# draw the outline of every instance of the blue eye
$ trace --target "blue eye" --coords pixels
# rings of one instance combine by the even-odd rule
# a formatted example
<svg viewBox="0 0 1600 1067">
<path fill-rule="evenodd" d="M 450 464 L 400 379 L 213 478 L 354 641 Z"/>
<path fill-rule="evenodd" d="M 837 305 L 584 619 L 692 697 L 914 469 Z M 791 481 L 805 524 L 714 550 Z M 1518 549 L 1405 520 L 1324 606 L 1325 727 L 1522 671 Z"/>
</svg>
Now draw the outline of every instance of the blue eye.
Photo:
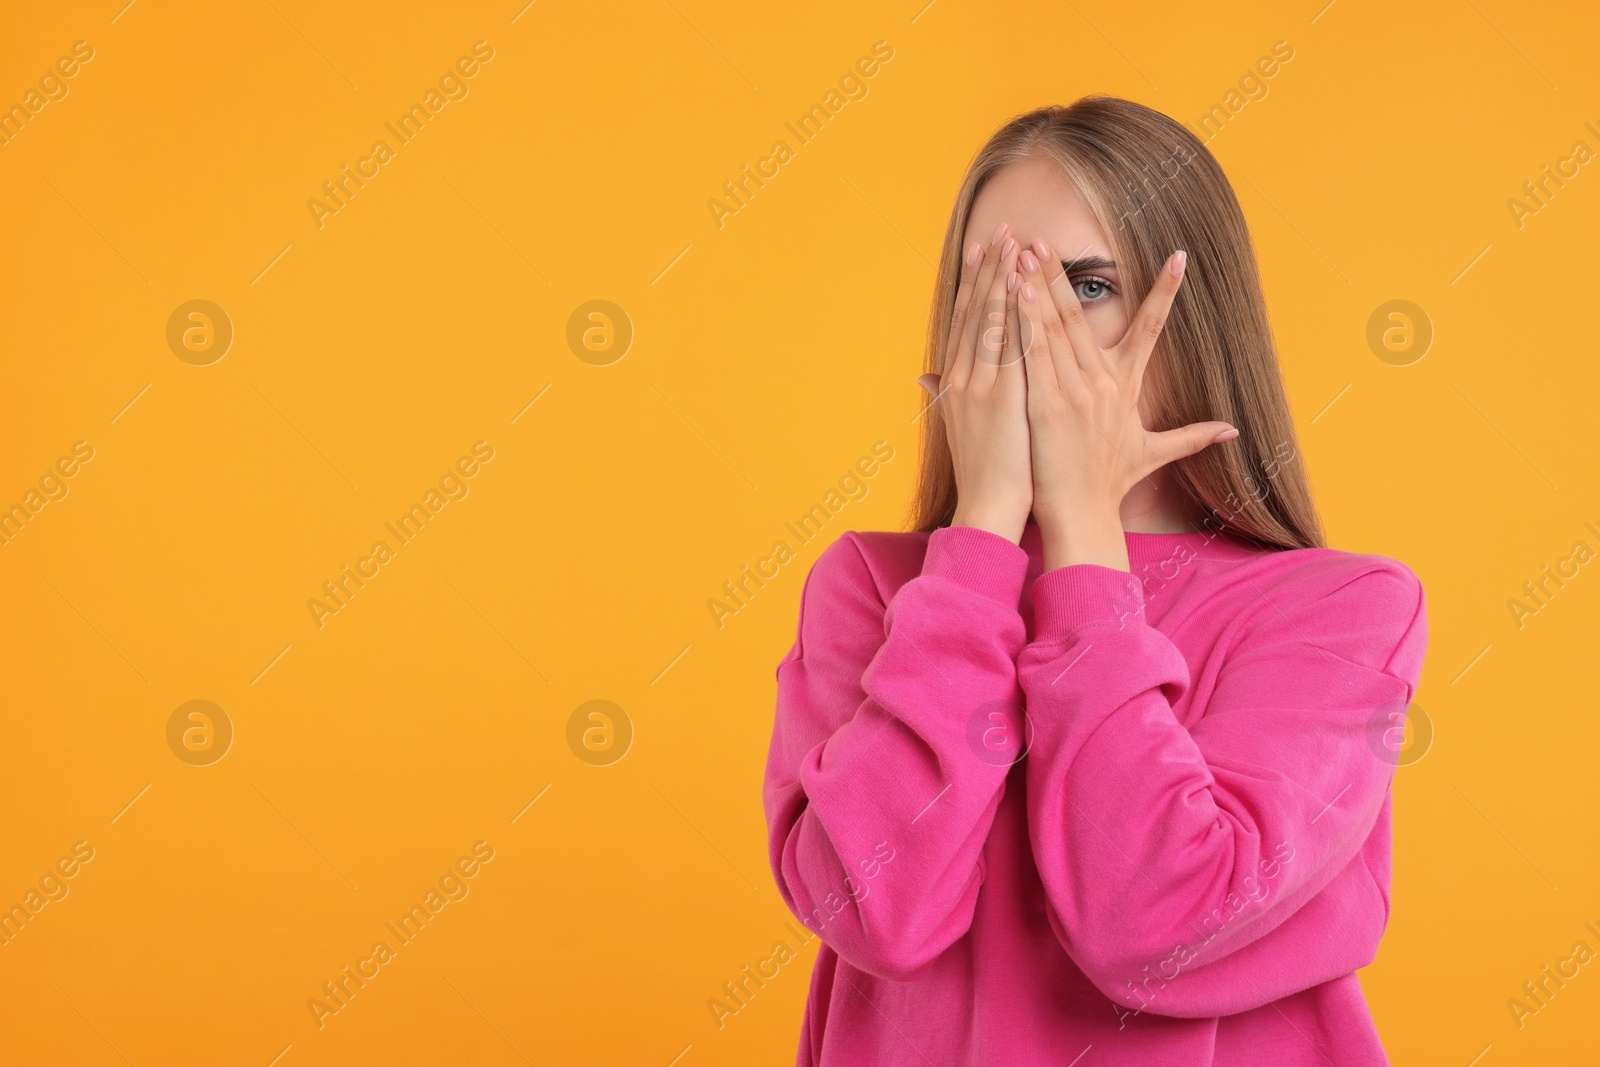
<svg viewBox="0 0 1600 1067">
<path fill-rule="evenodd" d="M 1096 276 L 1087 276 L 1073 281 L 1074 290 L 1081 304 L 1085 304 L 1101 300 L 1112 294 L 1114 290 L 1110 282 L 1103 278 Z"/>
</svg>

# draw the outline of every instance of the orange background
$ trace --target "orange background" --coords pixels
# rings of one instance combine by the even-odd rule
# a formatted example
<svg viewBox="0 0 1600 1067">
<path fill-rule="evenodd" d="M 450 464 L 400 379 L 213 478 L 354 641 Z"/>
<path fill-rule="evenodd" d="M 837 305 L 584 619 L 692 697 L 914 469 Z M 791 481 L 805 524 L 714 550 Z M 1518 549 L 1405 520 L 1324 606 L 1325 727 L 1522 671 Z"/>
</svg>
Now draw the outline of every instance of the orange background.
<svg viewBox="0 0 1600 1067">
<path fill-rule="evenodd" d="M 778 661 L 791 643 L 804 568 L 844 529 L 898 526 L 915 472 L 920 343 L 939 239 L 966 160 L 1014 112 L 1099 90 L 1143 101 L 1193 125 L 1282 40 L 1294 54 L 1209 144 L 1233 179 L 1256 239 L 1302 446 L 1334 546 L 1402 558 L 1426 583 L 1433 639 L 1418 701 L 1436 730 L 1431 750 L 1398 771 L 1392 927 L 1363 985 L 1397 1064 L 1571 1063 L 1600 1036 L 1600 978 L 1587 967 L 1519 1030 L 1506 1003 L 1600 921 L 1592 654 L 1600 579 L 1580 573 L 1520 629 L 1506 603 L 1600 525 L 1593 427 L 1599 176 L 1588 163 L 1521 225 L 1507 202 L 1600 127 L 1593 7 L 1505 3 L 1084 6 L 826 3 L 793 9 L 687 0 L 601 6 L 554 1 L 347 7 L 281 0 L 228 5 L 111 0 L 7 8 L 0 20 L 0 103 L 18 101 L 81 39 L 94 55 L 0 152 L 5 218 L 0 504 L 18 503 L 78 440 L 95 454 L 0 552 L 4 629 L 0 905 L 19 900 L 80 840 L 94 855 L 0 952 L 3 1060 L 97 1064 L 772 1063 L 792 1060 L 815 942 L 720 1030 L 706 1002 L 791 933 L 767 868 L 760 790 Z M 721 630 L 705 605 L 880 439 L 896 450 L 869 488 Z M 306 605 L 481 440 L 495 457 L 320 630 Z M 480 840 L 494 858 L 320 1030 L 307 1005 Z M 720 229 L 707 205 L 881 41 L 894 51 L 855 99 Z M 494 57 L 320 229 L 307 205 L 480 40 Z M 235 335 L 223 359 L 195 367 L 167 346 L 168 318 L 196 298 L 223 308 Z M 1435 332 L 1424 358 L 1399 367 L 1368 348 L 1368 317 L 1399 298 L 1420 306 Z M 168 745 L 168 718 L 191 699 L 220 706 L 235 734 L 221 761 L 191 766 Z M 634 734 L 620 761 L 592 766 L 568 742 L 569 717 L 586 700 L 612 701 Z M 615 303 L 634 331 L 623 358 L 579 359 L 566 340 L 572 312 L 591 299 Z"/>
</svg>

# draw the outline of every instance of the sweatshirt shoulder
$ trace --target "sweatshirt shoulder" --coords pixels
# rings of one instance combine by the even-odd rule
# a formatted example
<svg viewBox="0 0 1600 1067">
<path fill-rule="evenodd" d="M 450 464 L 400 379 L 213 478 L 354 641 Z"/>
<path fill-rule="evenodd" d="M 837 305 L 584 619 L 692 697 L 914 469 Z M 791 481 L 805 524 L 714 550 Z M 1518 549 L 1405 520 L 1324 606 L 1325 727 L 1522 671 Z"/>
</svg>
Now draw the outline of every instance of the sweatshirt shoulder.
<svg viewBox="0 0 1600 1067">
<path fill-rule="evenodd" d="M 1404 562 L 1382 555 L 1351 552 L 1326 548 L 1309 548 L 1277 552 L 1265 557 L 1274 575 L 1273 586 L 1317 597 L 1334 595 L 1352 585 L 1354 597 L 1374 607 L 1414 608 L 1422 595 L 1422 582 Z"/>
<path fill-rule="evenodd" d="M 779 670 L 808 656 L 813 658 L 869 656 L 882 641 L 887 607 L 902 584 L 919 574 L 928 539 L 926 534 L 847 531 L 823 549 L 808 571 L 802 587 L 795 642 L 779 665 Z"/>
<path fill-rule="evenodd" d="M 816 586 L 816 594 L 832 598 L 838 595 L 855 594 L 876 602 L 880 611 L 901 587 L 920 573 L 930 537 L 927 533 L 882 531 L 847 531 L 822 551 L 812 566 L 807 579 L 808 586 Z"/>
<path fill-rule="evenodd" d="M 1271 579 L 1252 583 L 1261 594 L 1255 620 L 1257 629 L 1279 629 L 1308 638 L 1344 658 L 1394 675 L 1416 686 L 1427 638 L 1426 601 L 1422 581 L 1407 564 L 1387 556 L 1322 548 L 1278 551 L 1260 558 Z"/>
</svg>

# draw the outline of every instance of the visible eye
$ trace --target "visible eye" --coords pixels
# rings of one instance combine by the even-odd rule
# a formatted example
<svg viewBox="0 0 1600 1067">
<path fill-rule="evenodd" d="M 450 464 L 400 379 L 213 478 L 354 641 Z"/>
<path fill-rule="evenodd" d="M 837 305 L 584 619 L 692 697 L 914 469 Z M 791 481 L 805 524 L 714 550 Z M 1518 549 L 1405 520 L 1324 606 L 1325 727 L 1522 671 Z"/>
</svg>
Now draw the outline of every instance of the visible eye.
<svg viewBox="0 0 1600 1067">
<path fill-rule="evenodd" d="M 1074 291 L 1082 305 L 1099 301 L 1115 293 L 1115 288 L 1109 280 L 1099 276 L 1088 275 L 1073 280 Z"/>
</svg>

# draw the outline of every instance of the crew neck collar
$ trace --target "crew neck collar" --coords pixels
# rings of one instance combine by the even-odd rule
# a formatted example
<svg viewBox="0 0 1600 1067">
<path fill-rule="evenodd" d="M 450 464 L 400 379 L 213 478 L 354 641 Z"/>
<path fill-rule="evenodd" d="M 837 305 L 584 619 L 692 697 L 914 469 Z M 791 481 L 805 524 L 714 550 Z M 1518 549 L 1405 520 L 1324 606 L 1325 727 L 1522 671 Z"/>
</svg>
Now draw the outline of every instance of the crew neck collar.
<svg viewBox="0 0 1600 1067">
<path fill-rule="evenodd" d="M 1203 558 L 1236 558 L 1259 554 L 1272 550 L 1223 531 L 1207 529 L 1176 532 L 1145 532 L 1123 531 L 1131 565 L 1162 559 L 1181 549 L 1188 549 Z M 1019 546 L 1033 554 L 1042 552 L 1042 536 L 1037 522 L 1028 521 Z"/>
</svg>

